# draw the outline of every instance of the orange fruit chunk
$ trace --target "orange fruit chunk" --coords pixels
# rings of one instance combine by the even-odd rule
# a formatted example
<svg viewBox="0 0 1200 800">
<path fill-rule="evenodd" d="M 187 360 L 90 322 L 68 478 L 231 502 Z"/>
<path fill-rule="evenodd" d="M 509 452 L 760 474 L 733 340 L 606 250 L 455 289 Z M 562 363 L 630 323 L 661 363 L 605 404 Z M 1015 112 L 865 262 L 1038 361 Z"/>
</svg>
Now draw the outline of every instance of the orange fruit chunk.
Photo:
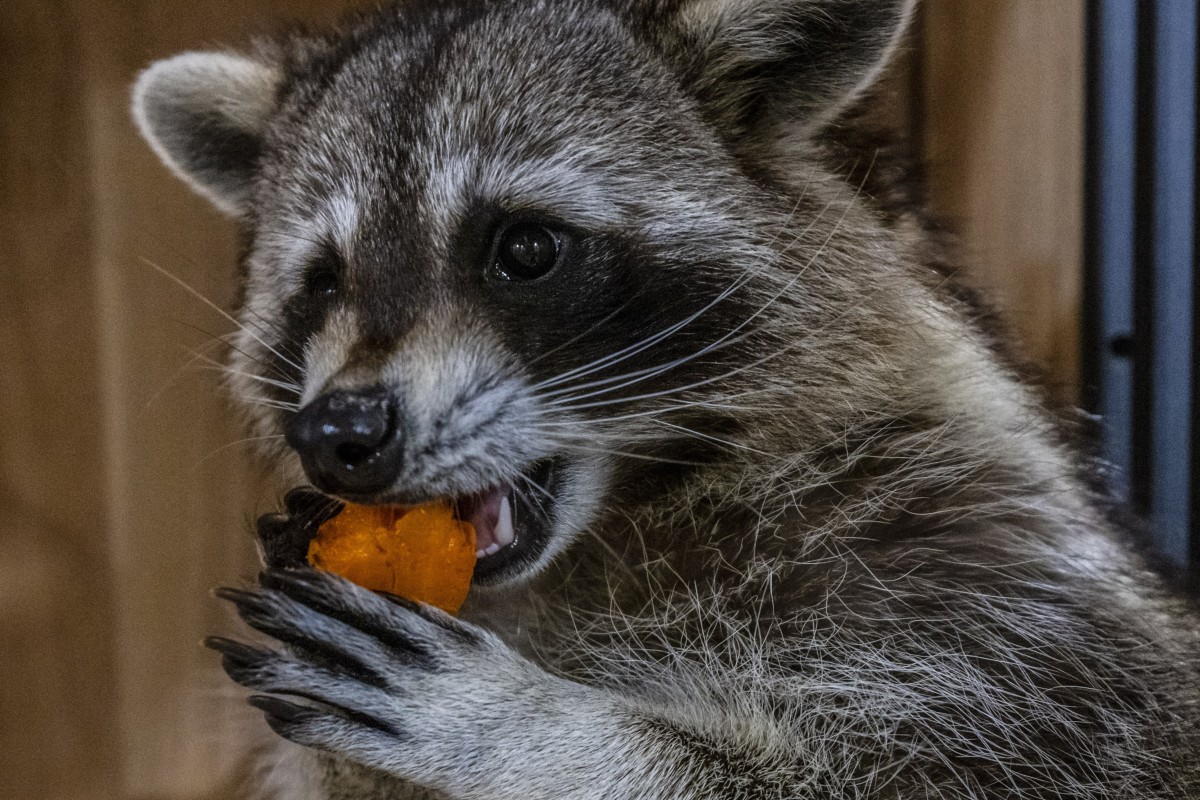
<svg viewBox="0 0 1200 800">
<path fill-rule="evenodd" d="M 468 593 L 475 562 L 475 531 L 472 525 L 456 518 L 450 505 L 436 503 L 412 508 L 347 504 L 341 513 L 323 524 L 309 546 L 307 558 L 312 566 L 341 576 L 367 589 L 387 592 L 435 606 L 453 614 L 459 610 Z"/>
</svg>

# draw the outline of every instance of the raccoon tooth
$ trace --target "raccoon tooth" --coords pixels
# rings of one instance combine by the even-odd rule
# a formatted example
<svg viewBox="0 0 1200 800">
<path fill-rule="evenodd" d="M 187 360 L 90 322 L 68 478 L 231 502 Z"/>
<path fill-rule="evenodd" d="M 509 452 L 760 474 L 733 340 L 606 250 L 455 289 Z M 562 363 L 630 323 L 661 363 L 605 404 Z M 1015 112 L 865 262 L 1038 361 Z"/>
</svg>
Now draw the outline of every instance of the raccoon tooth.
<svg viewBox="0 0 1200 800">
<path fill-rule="evenodd" d="M 511 503 L 506 495 L 501 501 L 494 535 L 497 547 L 502 547 L 507 546 L 512 543 L 515 537 L 514 533 Z"/>
<path fill-rule="evenodd" d="M 480 549 L 476 551 L 476 558 L 480 559 L 488 555 L 484 549 Z"/>
<path fill-rule="evenodd" d="M 484 555 L 493 555 L 501 549 L 501 545 L 498 543 L 493 543 L 484 550 Z"/>
</svg>

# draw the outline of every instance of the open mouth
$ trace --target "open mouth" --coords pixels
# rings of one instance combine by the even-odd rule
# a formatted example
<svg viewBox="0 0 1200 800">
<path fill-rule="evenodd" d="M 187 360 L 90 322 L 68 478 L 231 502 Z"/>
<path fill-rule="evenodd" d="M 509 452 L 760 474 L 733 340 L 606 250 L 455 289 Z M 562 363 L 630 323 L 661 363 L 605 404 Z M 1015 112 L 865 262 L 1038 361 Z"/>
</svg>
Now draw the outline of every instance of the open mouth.
<svg viewBox="0 0 1200 800">
<path fill-rule="evenodd" d="M 548 460 L 538 464 L 521 478 L 519 484 L 508 484 L 492 487 L 482 492 L 454 499 L 455 515 L 474 526 L 476 536 L 476 562 L 473 581 L 487 583 L 518 572 L 536 561 L 548 543 L 553 521 L 556 471 L 554 461 Z"/>
<path fill-rule="evenodd" d="M 523 571 L 537 562 L 550 540 L 558 489 L 558 459 L 547 459 L 536 463 L 513 483 L 495 485 L 479 492 L 450 498 L 414 497 L 367 495 L 345 492 L 330 492 L 345 500 L 364 505 L 389 505 L 412 506 L 449 499 L 457 518 L 472 525 L 476 536 L 476 560 L 472 582 L 483 585 L 500 582 Z"/>
</svg>

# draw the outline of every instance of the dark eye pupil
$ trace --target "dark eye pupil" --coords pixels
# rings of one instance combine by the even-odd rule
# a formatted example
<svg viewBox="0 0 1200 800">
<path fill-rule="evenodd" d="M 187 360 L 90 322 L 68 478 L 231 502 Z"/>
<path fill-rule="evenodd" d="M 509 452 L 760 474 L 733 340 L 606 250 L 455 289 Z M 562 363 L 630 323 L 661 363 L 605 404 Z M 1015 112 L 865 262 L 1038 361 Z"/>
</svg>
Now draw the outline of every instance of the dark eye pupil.
<svg viewBox="0 0 1200 800">
<path fill-rule="evenodd" d="M 339 293 L 345 265 L 338 251 L 328 242 L 319 247 L 308 265 L 304 280 L 304 288 L 309 298 L 322 304 L 332 301 Z"/>
<path fill-rule="evenodd" d="M 497 266 L 502 276 L 511 280 L 532 280 L 548 273 L 558 263 L 559 245 L 557 238 L 543 226 L 522 224 L 511 227 L 502 236 L 497 253 Z"/>
<path fill-rule="evenodd" d="M 337 293 L 339 281 L 336 273 L 329 269 L 320 269 L 313 272 L 308 278 L 307 287 L 310 296 L 321 299 L 329 299 Z"/>
</svg>

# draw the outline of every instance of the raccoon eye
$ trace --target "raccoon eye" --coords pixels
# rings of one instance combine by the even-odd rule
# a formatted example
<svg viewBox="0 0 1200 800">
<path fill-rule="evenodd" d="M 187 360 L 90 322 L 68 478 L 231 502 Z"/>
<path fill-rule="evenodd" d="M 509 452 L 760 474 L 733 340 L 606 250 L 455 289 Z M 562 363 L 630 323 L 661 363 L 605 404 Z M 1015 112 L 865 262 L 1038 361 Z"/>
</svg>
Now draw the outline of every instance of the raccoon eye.
<svg viewBox="0 0 1200 800">
<path fill-rule="evenodd" d="M 309 296 L 318 300 L 326 300 L 331 299 L 337 295 L 340 283 L 339 276 L 332 269 L 322 268 L 310 272 L 306 280 L 306 290 Z"/>
<path fill-rule="evenodd" d="M 561 239 L 558 234 L 542 225 L 530 223 L 517 223 L 504 230 L 499 239 L 492 270 L 498 278 L 513 281 L 535 280 L 548 273 L 557 265 L 561 251 Z"/>
<path fill-rule="evenodd" d="M 327 302 L 336 297 L 340 289 L 342 269 L 341 257 L 331 247 L 324 247 L 309 267 L 305 276 L 305 291 L 310 298 L 319 302 Z"/>
</svg>

